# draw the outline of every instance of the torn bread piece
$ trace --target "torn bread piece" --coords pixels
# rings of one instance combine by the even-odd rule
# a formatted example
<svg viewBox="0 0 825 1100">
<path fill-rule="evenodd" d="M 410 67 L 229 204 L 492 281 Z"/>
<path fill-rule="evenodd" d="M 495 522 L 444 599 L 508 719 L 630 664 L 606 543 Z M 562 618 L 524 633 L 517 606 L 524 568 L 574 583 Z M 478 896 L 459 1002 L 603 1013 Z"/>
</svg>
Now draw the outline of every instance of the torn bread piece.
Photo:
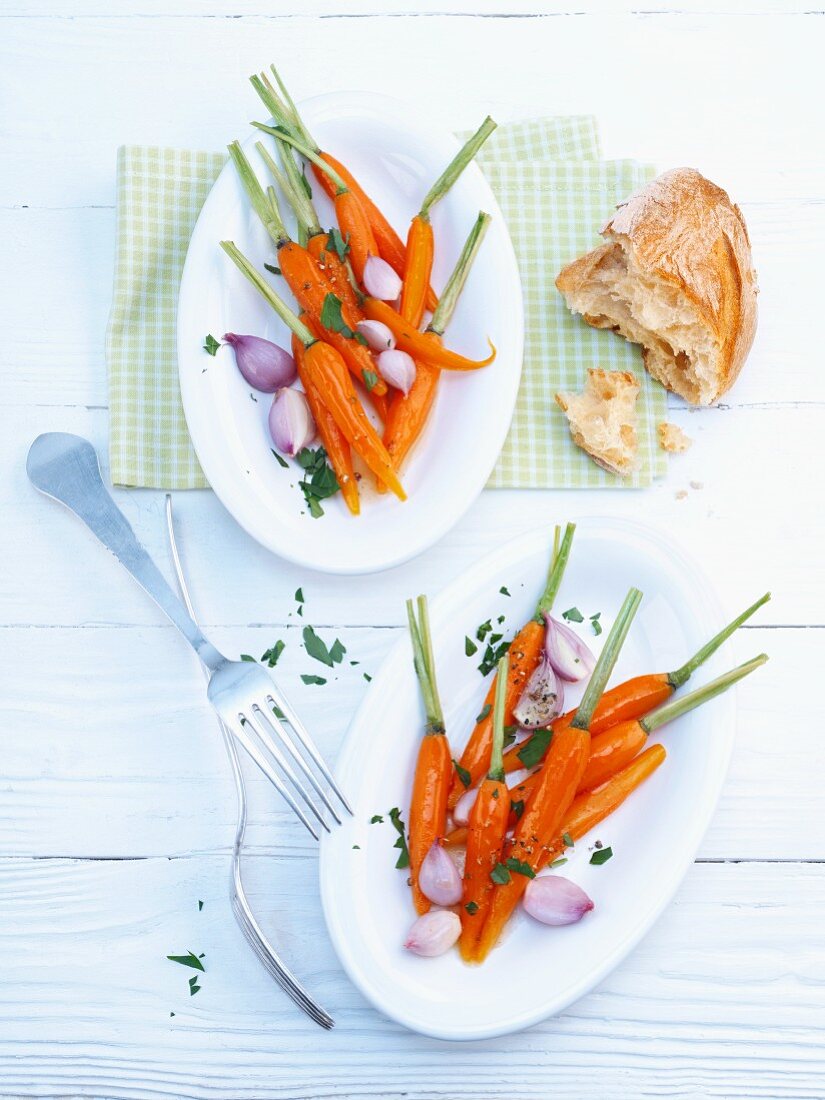
<svg viewBox="0 0 825 1100">
<path fill-rule="evenodd" d="M 662 449 L 671 453 L 684 453 L 692 446 L 693 440 L 677 425 L 666 422 L 660 422 L 657 427 L 659 442 Z"/>
<path fill-rule="evenodd" d="M 638 455 L 636 401 L 641 388 L 637 379 L 630 372 L 589 369 L 584 391 L 579 394 L 557 393 L 555 399 L 566 415 L 574 442 L 591 456 L 595 462 L 610 472 L 626 477 L 636 469 Z"/>
<path fill-rule="evenodd" d="M 665 173 L 622 204 L 601 232 L 607 242 L 564 267 L 555 281 L 569 308 L 595 327 L 613 329 L 628 340 L 642 345 L 645 368 L 653 377 L 693 405 L 708 405 L 719 399 L 736 380 L 753 342 L 757 320 L 757 285 L 746 226 L 739 209 L 723 190 L 692 169 L 682 167 Z"/>
</svg>

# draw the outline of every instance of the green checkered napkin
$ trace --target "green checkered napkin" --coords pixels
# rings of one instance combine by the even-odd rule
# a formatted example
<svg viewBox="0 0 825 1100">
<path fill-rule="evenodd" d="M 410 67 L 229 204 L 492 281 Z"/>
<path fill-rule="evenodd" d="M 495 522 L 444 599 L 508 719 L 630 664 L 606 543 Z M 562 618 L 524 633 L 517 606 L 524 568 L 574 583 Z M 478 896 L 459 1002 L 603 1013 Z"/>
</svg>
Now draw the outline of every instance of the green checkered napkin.
<svg viewBox="0 0 825 1100">
<path fill-rule="evenodd" d="M 663 471 L 664 459 L 656 444 L 655 425 L 665 414 L 664 394 L 642 371 L 637 354 L 623 342 L 571 318 L 552 284 L 561 265 L 594 243 L 595 233 L 617 202 L 650 178 L 650 170 L 630 162 L 600 164 L 596 124 L 590 116 L 531 120 L 498 128 L 479 157 L 501 205 L 516 248 L 524 286 L 527 333 L 524 374 L 513 424 L 490 485 L 496 487 L 585 487 L 607 485 L 642 485 Z M 119 150 L 117 176 L 117 247 L 114 293 L 106 344 L 109 373 L 111 478 L 118 485 L 177 489 L 207 486 L 189 439 L 180 402 L 175 345 L 177 294 L 189 238 L 202 205 L 226 158 L 221 154 L 132 146 Z M 633 481 L 619 481 L 597 467 L 573 445 L 552 395 L 560 388 L 580 389 L 588 365 L 633 369 L 644 383 L 640 409 L 642 467 Z"/>
</svg>

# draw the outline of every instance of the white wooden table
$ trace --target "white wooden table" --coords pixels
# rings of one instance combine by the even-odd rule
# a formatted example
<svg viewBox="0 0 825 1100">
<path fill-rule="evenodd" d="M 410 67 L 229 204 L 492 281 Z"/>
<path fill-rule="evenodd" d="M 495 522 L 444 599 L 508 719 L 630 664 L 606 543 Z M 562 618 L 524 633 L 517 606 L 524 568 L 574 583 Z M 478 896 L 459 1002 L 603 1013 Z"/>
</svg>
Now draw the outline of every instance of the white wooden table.
<svg viewBox="0 0 825 1100">
<path fill-rule="evenodd" d="M 825 16 L 799 0 L 686 0 L 631 14 L 595 0 L 579 0 L 574 14 L 531 0 L 409 0 L 400 11 L 387 0 L 119 0 L 4 0 L 0 9 L 0 241 L 2 435 L 0 624 L 2 628 L 0 790 L 0 1095 L 174 1098 L 479 1097 L 820 1097 L 825 1095 L 825 801 L 822 794 L 823 578 L 822 434 L 825 429 L 821 259 L 825 238 L 825 149 L 821 141 Z M 328 943 L 319 910 L 315 850 L 253 774 L 249 874 L 262 922 L 307 984 L 338 1019 L 336 1031 L 322 1035 L 288 1003 L 249 952 L 229 913 L 226 871 L 235 810 L 230 774 L 190 655 L 153 607 L 71 519 L 34 493 L 23 474 L 27 446 L 44 429 L 79 431 L 105 450 L 108 419 L 103 341 L 112 278 L 114 149 L 125 141 L 220 149 L 254 113 L 245 75 L 281 59 L 299 96 L 338 86 L 388 90 L 413 98 L 454 128 L 471 126 L 488 109 L 501 121 L 542 112 L 595 112 L 607 154 L 698 166 L 739 200 L 749 224 L 762 291 L 758 340 L 744 375 L 720 408 L 693 413 L 674 401 L 671 417 L 697 441 L 664 482 L 645 492 L 486 492 L 454 531 L 422 558 L 387 575 L 341 582 L 284 564 L 250 542 L 209 493 L 178 494 L 176 507 L 197 607 L 219 645 L 258 655 L 279 636 L 289 641 L 278 672 L 332 759 L 373 670 L 400 629 L 404 596 L 446 584 L 506 533 L 594 513 L 633 515 L 664 526 L 706 562 L 733 612 L 770 586 L 775 595 L 746 640 L 773 660 L 742 696 L 736 755 L 714 824 L 676 900 L 642 944 L 598 989 L 555 1019 L 516 1037 L 459 1047 L 418 1038 L 381 1019 L 346 981 Z M 308 621 L 343 640 L 360 665 L 344 673 L 334 690 L 303 686 L 293 593 L 301 585 Z M 160 492 L 120 492 L 117 497 L 149 549 L 166 562 Z M 191 949 L 207 956 L 200 994 L 188 996 L 187 972 L 164 957 Z"/>
</svg>

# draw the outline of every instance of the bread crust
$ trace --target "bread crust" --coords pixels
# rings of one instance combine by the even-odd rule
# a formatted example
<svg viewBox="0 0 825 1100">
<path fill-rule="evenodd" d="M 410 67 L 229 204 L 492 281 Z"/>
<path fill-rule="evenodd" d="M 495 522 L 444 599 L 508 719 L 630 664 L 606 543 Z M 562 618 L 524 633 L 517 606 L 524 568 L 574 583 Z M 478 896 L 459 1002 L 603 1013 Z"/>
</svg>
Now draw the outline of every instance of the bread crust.
<svg viewBox="0 0 825 1100">
<path fill-rule="evenodd" d="M 602 230 L 606 243 L 563 268 L 555 283 L 566 298 L 584 290 L 600 265 L 608 263 L 617 246 L 622 248 L 635 269 L 666 284 L 688 300 L 714 344 L 714 385 L 701 403 L 715 401 L 730 388 L 740 372 L 753 342 L 757 324 L 757 284 L 746 225 L 739 209 L 725 191 L 691 168 L 677 168 L 663 174 L 619 206 Z M 613 327 L 603 318 L 589 318 L 585 312 L 585 319 L 602 327 Z"/>
</svg>

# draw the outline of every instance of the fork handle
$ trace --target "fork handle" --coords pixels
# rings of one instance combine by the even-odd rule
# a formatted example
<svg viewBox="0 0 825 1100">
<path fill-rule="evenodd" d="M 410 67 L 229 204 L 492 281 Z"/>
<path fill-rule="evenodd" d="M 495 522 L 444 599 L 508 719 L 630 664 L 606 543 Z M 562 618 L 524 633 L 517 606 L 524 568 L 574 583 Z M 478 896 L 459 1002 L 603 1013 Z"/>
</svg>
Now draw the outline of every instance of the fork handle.
<svg viewBox="0 0 825 1100">
<path fill-rule="evenodd" d="M 37 489 L 63 504 L 76 514 L 154 600 L 190 644 L 206 666 L 213 672 L 225 659 L 206 638 L 137 538 L 132 528 L 103 483 L 96 451 L 88 440 L 69 433 L 46 433 L 37 437 L 30 447 L 27 459 L 27 475 Z"/>
</svg>

